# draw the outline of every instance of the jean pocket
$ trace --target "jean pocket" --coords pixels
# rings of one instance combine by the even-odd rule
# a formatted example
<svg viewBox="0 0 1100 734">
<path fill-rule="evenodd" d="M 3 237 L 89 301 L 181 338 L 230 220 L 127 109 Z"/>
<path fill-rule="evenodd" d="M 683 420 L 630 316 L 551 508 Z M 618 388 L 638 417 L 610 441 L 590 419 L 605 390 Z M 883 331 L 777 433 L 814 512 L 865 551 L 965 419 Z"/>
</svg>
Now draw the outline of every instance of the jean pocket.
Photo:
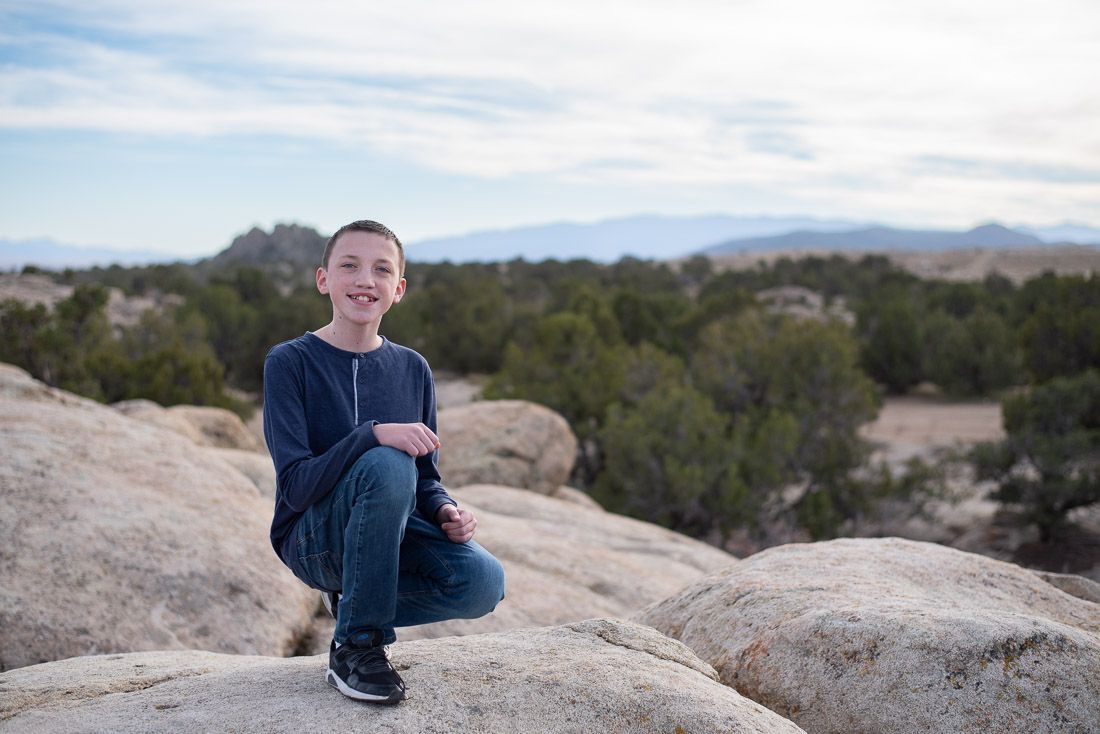
<svg viewBox="0 0 1100 734">
<path fill-rule="evenodd" d="M 310 555 L 300 556 L 299 561 L 301 569 L 310 578 L 302 579 L 308 585 L 319 590 L 340 592 L 342 588 L 341 575 L 337 568 L 331 551 L 323 551 Z"/>
</svg>

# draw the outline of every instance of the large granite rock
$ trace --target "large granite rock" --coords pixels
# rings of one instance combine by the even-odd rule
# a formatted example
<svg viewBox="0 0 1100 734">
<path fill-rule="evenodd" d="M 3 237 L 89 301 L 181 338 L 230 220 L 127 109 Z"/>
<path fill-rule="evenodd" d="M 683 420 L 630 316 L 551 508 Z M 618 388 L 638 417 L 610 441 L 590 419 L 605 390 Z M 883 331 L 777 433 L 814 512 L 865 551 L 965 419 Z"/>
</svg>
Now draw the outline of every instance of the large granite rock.
<svg viewBox="0 0 1100 734">
<path fill-rule="evenodd" d="M 16 368 L 4 365 L 0 369 L 0 543 L 0 670 L 78 655 L 137 650 L 197 648 L 225 652 L 277 655 L 291 652 L 310 620 L 317 600 L 276 559 L 268 540 L 272 500 L 262 497 L 256 482 L 224 459 L 218 450 L 198 446 L 173 431 L 126 417 L 116 410 L 43 385 Z"/>
<path fill-rule="evenodd" d="M 792 720 L 811 733 L 872 732 L 891 734 L 966 732 L 1095 734 L 1100 728 L 1100 605 L 1067 594 L 1029 571 L 1010 564 L 930 544 L 894 539 L 867 539 L 781 546 L 751 556 L 646 609 L 637 619 L 683 641 L 717 669 L 725 683 Z"/>
<path fill-rule="evenodd" d="M 538 404 L 515 400 L 497 400 L 471 403 L 438 411 L 438 427 L 442 448 L 440 452 L 440 472 L 448 486 L 454 487 L 476 483 L 497 484 L 549 493 L 567 482 L 576 457 L 577 441 L 565 419 L 555 412 Z"/>
<path fill-rule="evenodd" d="M 163 652 L 77 658 L 0 674 L 0 718 L 4 732 L 198 732 L 225 731 L 240 732 L 364 731 L 418 734 L 476 732 L 563 732 L 796 734 L 802 729 L 715 681 L 713 671 L 681 644 L 639 625 L 609 620 L 593 620 L 561 627 L 398 644 L 391 648 L 391 658 L 408 683 L 408 699 L 396 707 L 380 707 L 348 700 L 324 683 L 325 657 L 278 658 L 219 655 L 206 652 Z"/>
</svg>

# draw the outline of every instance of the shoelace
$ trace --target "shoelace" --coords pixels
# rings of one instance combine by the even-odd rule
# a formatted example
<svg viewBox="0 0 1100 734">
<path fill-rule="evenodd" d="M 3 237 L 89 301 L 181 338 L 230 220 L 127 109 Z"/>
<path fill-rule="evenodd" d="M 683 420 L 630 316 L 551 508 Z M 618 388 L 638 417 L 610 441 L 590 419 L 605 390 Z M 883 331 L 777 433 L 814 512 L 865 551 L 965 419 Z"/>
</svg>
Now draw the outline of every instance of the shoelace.
<svg viewBox="0 0 1100 734">
<path fill-rule="evenodd" d="M 364 648 L 350 648 L 347 658 L 347 663 L 351 669 L 363 671 L 365 673 L 390 672 L 396 679 L 398 685 L 403 692 L 405 688 L 405 682 L 389 662 L 383 647 L 377 646 Z"/>
</svg>

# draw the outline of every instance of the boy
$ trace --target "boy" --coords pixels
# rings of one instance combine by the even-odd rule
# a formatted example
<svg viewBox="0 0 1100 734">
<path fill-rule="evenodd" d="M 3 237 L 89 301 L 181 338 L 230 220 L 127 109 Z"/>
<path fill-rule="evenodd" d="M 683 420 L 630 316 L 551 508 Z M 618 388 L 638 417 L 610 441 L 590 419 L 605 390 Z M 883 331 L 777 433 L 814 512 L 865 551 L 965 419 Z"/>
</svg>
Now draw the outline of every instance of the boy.
<svg viewBox="0 0 1100 734">
<path fill-rule="evenodd" d="M 330 324 L 271 348 L 264 366 L 264 432 L 277 472 L 277 493 L 270 539 L 277 554 L 300 580 L 328 595 L 337 620 L 325 679 L 347 697 L 390 705 L 405 698 L 405 684 L 389 663 L 383 646 L 395 641 L 394 628 L 455 618 L 475 618 L 491 612 L 504 595 L 504 572 L 499 562 L 472 539 L 478 522 L 468 510 L 460 509 L 439 482 L 434 387 L 429 367 L 418 353 L 390 342 L 379 334 L 380 319 L 405 294 L 403 247 L 392 231 L 377 222 L 362 220 L 343 226 L 328 240 L 316 278 L 317 287 L 333 304 Z"/>
</svg>

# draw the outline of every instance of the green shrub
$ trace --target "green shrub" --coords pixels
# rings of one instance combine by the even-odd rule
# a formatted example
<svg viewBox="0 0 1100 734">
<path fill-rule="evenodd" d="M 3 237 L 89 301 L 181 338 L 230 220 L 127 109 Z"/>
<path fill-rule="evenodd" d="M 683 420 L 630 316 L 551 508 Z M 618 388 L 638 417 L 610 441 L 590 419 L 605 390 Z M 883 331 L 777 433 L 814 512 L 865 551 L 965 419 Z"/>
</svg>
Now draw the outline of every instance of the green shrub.
<svg viewBox="0 0 1100 734">
<path fill-rule="evenodd" d="M 1100 370 L 1091 370 L 1072 377 L 1056 378 L 1024 393 L 1006 398 L 1002 404 L 1006 437 L 1004 441 L 982 444 L 972 454 L 979 478 L 998 483 L 993 498 L 1018 512 L 1024 520 L 1037 526 L 1043 542 L 1055 541 L 1065 533 L 1067 514 L 1072 510 L 1100 502 Z"/>
</svg>

